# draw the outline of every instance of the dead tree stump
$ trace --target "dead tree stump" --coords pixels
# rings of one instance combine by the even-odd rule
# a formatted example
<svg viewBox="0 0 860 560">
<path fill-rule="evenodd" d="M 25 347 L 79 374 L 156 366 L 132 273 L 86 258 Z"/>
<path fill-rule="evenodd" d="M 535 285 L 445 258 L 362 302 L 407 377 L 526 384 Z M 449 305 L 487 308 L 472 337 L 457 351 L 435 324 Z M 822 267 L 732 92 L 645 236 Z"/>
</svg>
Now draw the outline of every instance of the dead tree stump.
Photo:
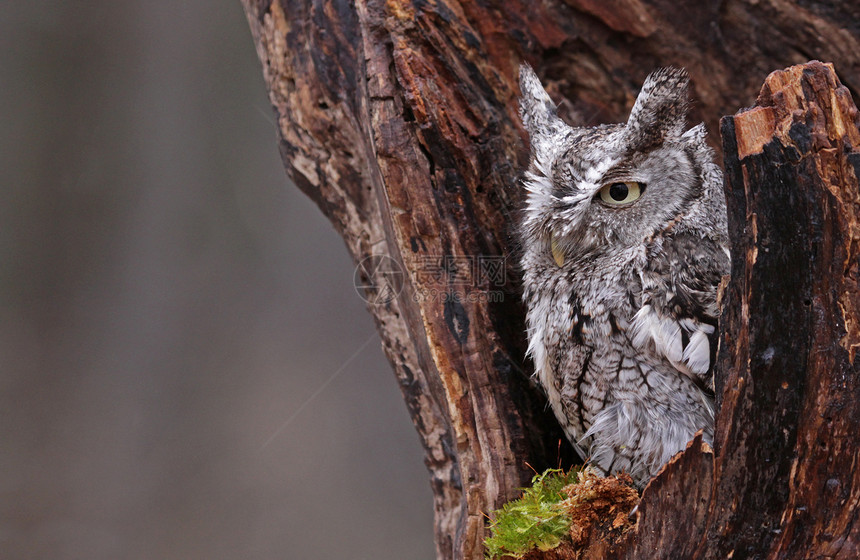
<svg viewBox="0 0 860 560">
<path fill-rule="evenodd" d="M 243 0 L 277 118 L 281 152 L 290 178 L 318 205 L 342 235 L 368 286 L 384 286 L 370 306 L 424 448 L 434 494 L 438 558 L 479 559 L 485 534 L 484 514 L 514 496 L 535 469 L 573 460 L 540 394 L 528 380 L 532 366 L 524 361 L 523 320 L 509 231 L 521 197 L 516 181 L 527 155 L 516 114 L 516 70 L 522 59 L 533 63 L 573 125 L 616 121 L 629 110 L 641 81 L 654 67 L 670 64 L 687 67 L 694 81 L 695 117 L 716 131 L 717 117 L 749 102 L 767 71 L 814 57 L 832 60 L 855 92 L 860 88 L 860 9 L 854 3 L 706 2 L 694 11 L 665 2 L 567 0 L 536 3 L 439 0 Z M 664 470 L 644 494 L 637 530 L 610 553 L 637 558 L 761 557 L 848 557 L 856 551 L 858 379 L 853 362 L 857 342 L 856 229 L 857 124 L 847 89 L 837 87 L 834 74 L 805 81 L 804 70 L 791 70 L 781 82 L 770 80 L 758 109 L 724 121 L 729 203 L 735 253 L 723 330 L 718 389 L 722 405 L 714 453 L 696 444 Z M 799 95 L 788 96 L 790 76 L 800 76 Z"/>
</svg>

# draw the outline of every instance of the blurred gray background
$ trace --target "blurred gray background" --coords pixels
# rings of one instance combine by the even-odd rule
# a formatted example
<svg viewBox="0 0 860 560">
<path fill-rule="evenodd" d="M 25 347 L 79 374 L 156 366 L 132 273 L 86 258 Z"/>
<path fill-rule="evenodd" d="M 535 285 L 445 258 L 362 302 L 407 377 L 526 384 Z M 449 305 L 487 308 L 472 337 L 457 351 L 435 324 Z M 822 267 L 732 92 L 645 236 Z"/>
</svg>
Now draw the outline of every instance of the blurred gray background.
<svg viewBox="0 0 860 560">
<path fill-rule="evenodd" d="M 0 11 L 0 472 L 0 557 L 7 559 L 342 559 L 432 559 L 432 499 L 418 441 L 367 312 L 352 285 L 353 266 L 342 242 L 322 216 L 285 178 L 259 64 L 238 0 L 6 3 Z"/>
</svg>

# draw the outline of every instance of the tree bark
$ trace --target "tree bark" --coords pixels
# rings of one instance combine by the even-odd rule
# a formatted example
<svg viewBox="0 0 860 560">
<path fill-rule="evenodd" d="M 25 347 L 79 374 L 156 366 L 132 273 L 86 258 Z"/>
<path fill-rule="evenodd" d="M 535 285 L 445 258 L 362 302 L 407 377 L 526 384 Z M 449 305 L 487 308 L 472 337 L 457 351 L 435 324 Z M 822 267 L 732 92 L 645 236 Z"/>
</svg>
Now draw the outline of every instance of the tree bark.
<svg viewBox="0 0 860 560">
<path fill-rule="evenodd" d="M 717 387 L 721 403 L 714 452 L 695 442 L 644 491 L 637 526 L 610 554 L 628 558 L 750 558 L 855 557 L 858 545 L 858 373 L 853 361 L 857 346 L 858 161 L 857 116 L 849 95 L 860 87 L 860 7 L 853 3 L 791 3 L 781 0 L 706 2 L 694 11 L 663 1 L 613 0 L 519 1 L 394 0 L 382 1 L 243 0 L 277 118 L 281 151 L 288 174 L 334 223 L 355 259 L 382 339 L 425 449 L 433 489 L 438 558 L 481 559 L 486 513 L 513 498 L 535 469 L 571 463 L 573 455 L 529 377 L 532 365 L 524 361 L 523 319 L 511 232 L 521 195 L 516 179 L 528 156 L 516 110 L 516 74 L 521 60 L 535 65 L 572 125 L 622 121 L 648 71 L 665 64 L 686 66 L 694 82 L 694 118 L 717 130 L 717 117 L 749 103 L 767 71 L 815 57 L 834 61 L 848 88 L 819 65 L 770 77 L 756 109 L 723 121 L 734 263 L 723 320 Z"/>
</svg>

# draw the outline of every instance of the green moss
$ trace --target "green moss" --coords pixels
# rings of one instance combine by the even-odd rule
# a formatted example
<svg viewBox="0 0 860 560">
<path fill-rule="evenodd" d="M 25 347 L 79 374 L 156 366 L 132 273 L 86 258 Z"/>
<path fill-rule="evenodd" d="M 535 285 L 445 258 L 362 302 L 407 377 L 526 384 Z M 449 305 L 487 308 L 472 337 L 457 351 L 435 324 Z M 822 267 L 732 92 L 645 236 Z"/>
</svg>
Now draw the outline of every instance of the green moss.
<svg viewBox="0 0 860 560">
<path fill-rule="evenodd" d="M 550 469 L 532 478 L 532 487 L 523 489 L 523 497 L 506 504 L 500 509 L 493 512 L 490 517 L 491 536 L 484 541 L 487 559 L 498 559 L 506 557 L 521 558 L 532 549 L 548 550 L 556 547 L 569 535 L 571 520 L 562 502 L 569 497 L 561 490 L 566 486 L 577 482 L 580 472 L 577 468 L 567 472 L 557 469 Z"/>
</svg>

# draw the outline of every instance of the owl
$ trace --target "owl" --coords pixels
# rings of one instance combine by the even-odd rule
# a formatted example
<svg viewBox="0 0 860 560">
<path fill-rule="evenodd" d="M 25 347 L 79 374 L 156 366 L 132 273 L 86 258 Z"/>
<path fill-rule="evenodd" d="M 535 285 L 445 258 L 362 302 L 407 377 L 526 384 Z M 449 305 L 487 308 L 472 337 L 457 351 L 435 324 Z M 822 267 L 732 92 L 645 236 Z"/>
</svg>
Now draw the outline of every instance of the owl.
<svg viewBox="0 0 860 560">
<path fill-rule="evenodd" d="M 722 174 L 707 143 L 704 124 L 686 128 L 689 78 L 683 69 L 666 68 L 655 71 L 646 80 L 625 123 L 582 128 L 568 126 L 556 115 L 556 107 L 528 65 L 520 67 L 520 116 L 530 141 L 530 161 L 520 180 L 526 193 L 519 229 L 529 355 L 535 366 L 535 375 L 569 440 L 583 457 L 605 474 L 626 470 L 640 488 L 702 429 L 705 442 L 712 443 L 714 419 L 713 376 L 718 320 L 717 287 L 730 265 Z"/>
</svg>

